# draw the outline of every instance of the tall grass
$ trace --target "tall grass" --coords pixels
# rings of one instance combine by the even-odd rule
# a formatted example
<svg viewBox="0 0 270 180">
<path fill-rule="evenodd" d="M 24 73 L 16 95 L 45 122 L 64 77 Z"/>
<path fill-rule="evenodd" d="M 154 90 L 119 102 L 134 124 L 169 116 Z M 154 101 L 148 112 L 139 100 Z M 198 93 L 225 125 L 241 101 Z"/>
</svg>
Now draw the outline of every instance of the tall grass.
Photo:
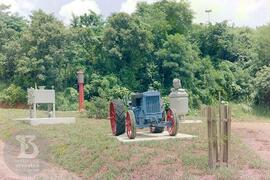
<svg viewBox="0 0 270 180">
<path fill-rule="evenodd" d="M 270 107 L 259 105 L 261 106 L 254 106 L 253 109 L 252 113 L 257 116 L 266 117 L 266 118 L 270 118 Z"/>
<path fill-rule="evenodd" d="M 233 118 L 237 119 L 235 120 L 248 121 L 270 121 L 270 107 L 264 106 L 252 106 L 247 104 L 241 103 L 243 104 L 237 104 L 231 103 L 231 105 L 233 112 Z"/>
</svg>

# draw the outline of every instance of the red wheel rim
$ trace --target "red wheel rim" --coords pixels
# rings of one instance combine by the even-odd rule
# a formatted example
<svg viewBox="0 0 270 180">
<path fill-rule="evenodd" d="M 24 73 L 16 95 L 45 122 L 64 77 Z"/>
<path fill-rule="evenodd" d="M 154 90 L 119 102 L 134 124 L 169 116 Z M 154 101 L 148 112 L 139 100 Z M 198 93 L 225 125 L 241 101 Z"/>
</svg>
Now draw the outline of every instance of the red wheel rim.
<svg viewBox="0 0 270 180">
<path fill-rule="evenodd" d="M 175 130 L 176 126 L 175 128 L 175 120 L 173 112 L 170 108 L 167 112 L 167 121 L 170 122 L 171 126 L 169 127 L 168 125 L 167 130 L 171 136 Z"/>
<path fill-rule="evenodd" d="M 126 128 L 127 136 L 130 137 L 131 137 L 132 132 L 131 123 L 131 118 L 129 112 L 127 112 L 126 115 Z"/>
<path fill-rule="evenodd" d="M 110 105 L 110 120 L 112 132 L 113 135 L 117 134 L 116 133 L 116 116 L 115 107 L 113 102 L 111 102 Z"/>
</svg>

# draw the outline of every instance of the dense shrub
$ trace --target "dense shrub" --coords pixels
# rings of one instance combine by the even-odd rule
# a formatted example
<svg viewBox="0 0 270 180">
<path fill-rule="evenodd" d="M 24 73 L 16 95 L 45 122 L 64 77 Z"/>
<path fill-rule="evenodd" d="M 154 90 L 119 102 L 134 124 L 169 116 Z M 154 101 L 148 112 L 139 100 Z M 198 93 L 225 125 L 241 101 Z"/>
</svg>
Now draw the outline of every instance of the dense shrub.
<svg viewBox="0 0 270 180">
<path fill-rule="evenodd" d="M 77 90 L 71 87 L 69 87 L 63 92 L 57 93 L 56 96 L 56 108 L 59 110 L 67 111 L 67 110 L 71 111 L 70 110 L 74 111 L 78 109 L 78 94 Z"/>
<path fill-rule="evenodd" d="M 106 119 L 108 116 L 108 101 L 103 98 L 97 97 L 95 97 L 89 101 L 86 101 L 85 103 L 85 107 L 87 114 L 88 117 L 91 118 Z"/>
<path fill-rule="evenodd" d="M 115 75 L 111 75 L 103 76 L 96 74 L 92 74 L 90 83 L 85 85 L 85 98 L 88 99 L 92 98 L 93 97 L 99 97 L 103 98 L 107 100 L 118 99 L 118 98 L 122 99 L 128 96 L 131 92 L 125 87 L 121 86 L 118 79 Z"/>
<path fill-rule="evenodd" d="M 102 118 L 106 118 L 107 116 L 107 111 L 108 101 L 114 99 L 119 99 L 117 98 L 123 99 L 128 96 L 130 92 L 127 88 L 119 86 L 120 85 L 111 86 L 113 87 L 109 86 L 103 85 L 107 83 L 101 80 L 101 84 L 97 83 L 97 81 L 91 85 L 86 85 L 85 88 L 85 108 L 89 117 Z M 58 110 L 69 111 L 71 110 L 74 111 L 78 109 L 78 92 L 75 88 L 69 87 L 63 92 L 61 92 L 57 93 L 56 98 L 56 106 Z"/>
<path fill-rule="evenodd" d="M 162 101 L 164 109 L 169 109 L 170 105 L 169 98 L 168 96 L 164 97 L 163 96 Z"/>
<path fill-rule="evenodd" d="M 0 101 L 1 103 L 5 103 L 9 105 L 15 105 L 17 103 L 26 103 L 26 91 L 25 91 L 20 87 L 13 84 L 12 84 L 7 88 L 5 89 L 0 92 Z"/>
<path fill-rule="evenodd" d="M 268 66 L 264 66 L 260 71 L 256 73 L 255 83 L 256 91 L 257 89 L 255 96 L 255 102 L 258 104 L 266 105 L 270 105 L 270 67 Z"/>
</svg>

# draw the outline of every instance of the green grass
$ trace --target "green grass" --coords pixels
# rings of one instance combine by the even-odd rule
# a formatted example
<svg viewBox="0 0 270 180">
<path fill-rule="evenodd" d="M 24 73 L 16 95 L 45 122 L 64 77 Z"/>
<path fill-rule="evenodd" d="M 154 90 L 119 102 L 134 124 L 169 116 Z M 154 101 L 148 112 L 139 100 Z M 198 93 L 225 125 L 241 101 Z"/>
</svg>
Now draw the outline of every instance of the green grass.
<svg viewBox="0 0 270 180">
<path fill-rule="evenodd" d="M 42 126 L 32 127 L 24 123 L 11 120 L 16 117 L 27 117 L 27 111 L 23 110 L 14 110 L 0 109 L 0 139 L 4 140 L 17 130 L 26 129 L 32 129 L 36 130 L 49 140 L 50 156 L 49 161 L 56 164 L 85 178 L 106 179 L 114 179 L 118 177 L 125 179 L 137 178 L 146 179 L 152 178 L 159 179 L 165 179 L 183 174 L 182 179 L 197 179 L 207 175 L 214 176 L 219 179 L 228 179 L 232 178 L 237 179 L 239 170 L 245 167 L 251 167 L 257 169 L 269 170 L 261 160 L 257 157 L 255 153 L 248 148 L 236 137 L 232 137 L 230 167 L 225 167 L 215 170 L 209 170 L 207 165 L 208 161 L 207 156 L 208 150 L 206 128 L 206 123 L 198 124 L 181 124 L 179 132 L 197 135 L 198 138 L 191 140 L 183 140 L 175 139 L 163 141 L 140 142 L 128 144 L 120 143 L 116 138 L 112 137 L 108 120 L 99 120 L 86 118 L 75 112 L 58 112 L 57 114 L 63 116 L 76 116 L 77 123 L 72 125 L 66 125 Z M 45 116 L 45 112 L 39 112 L 39 116 Z"/>
<path fill-rule="evenodd" d="M 270 122 L 270 109 L 269 107 L 257 106 L 250 106 L 246 104 L 237 104 L 231 103 L 232 111 L 233 109 L 232 114 L 233 118 L 235 118 L 239 121 L 257 121 Z"/>
</svg>

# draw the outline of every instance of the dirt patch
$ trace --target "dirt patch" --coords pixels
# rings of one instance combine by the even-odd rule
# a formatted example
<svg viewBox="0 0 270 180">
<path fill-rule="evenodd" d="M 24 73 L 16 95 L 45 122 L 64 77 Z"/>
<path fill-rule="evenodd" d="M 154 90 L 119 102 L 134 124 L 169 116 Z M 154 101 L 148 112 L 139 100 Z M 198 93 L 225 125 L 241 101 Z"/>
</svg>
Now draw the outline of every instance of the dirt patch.
<svg viewBox="0 0 270 180">
<path fill-rule="evenodd" d="M 269 142 L 270 134 L 270 123 L 254 122 L 233 122 L 232 125 L 232 132 L 238 135 L 244 143 L 254 151 L 255 151 L 258 156 L 264 161 L 268 164 L 269 164 L 270 160 L 270 140 Z M 264 179 L 268 179 L 270 174 L 268 173 L 269 169 L 259 168 L 259 169 L 252 167 L 244 167 L 238 172 L 239 174 L 240 179 L 253 179 L 257 180 Z"/>
<path fill-rule="evenodd" d="M 41 179 L 68 179 L 66 180 L 73 179 L 81 179 L 74 174 L 53 165 L 47 163 L 48 167 L 47 165 L 48 168 L 40 173 L 32 177 L 26 177 L 20 176 L 10 170 L 5 163 L 3 155 L 4 143 L 0 141 L 0 179 L 4 179 L 21 180 Z"/>
<path fill-rule="evenodd" d="M 22 103 L 17 103 L 13 105 L 11 105 L 4 103 L 0 103 L 0 108 L 7 109 L 13 108 L 14 109 L 27 109 L 30 107 L 26 104 Z"/>
<path fill-rule="evenodd" d="M 263 160 L 270 162 L 270 123 L 250 122 L 236 122 L 232 123 L 232 131 L 238 135 L 243 141 L 245 143 L 258 154 L 261 158 Z"/>
<path fill-rule="evenodd" d="M 239 171 L 240 179 L 243 180 L 249 179 L 256 180 L 261 180 L 268 179 L 267 174 L 266 176 L 267 172 L 265 170 L 253 169 L 244 169 Z"/>
</svg>

